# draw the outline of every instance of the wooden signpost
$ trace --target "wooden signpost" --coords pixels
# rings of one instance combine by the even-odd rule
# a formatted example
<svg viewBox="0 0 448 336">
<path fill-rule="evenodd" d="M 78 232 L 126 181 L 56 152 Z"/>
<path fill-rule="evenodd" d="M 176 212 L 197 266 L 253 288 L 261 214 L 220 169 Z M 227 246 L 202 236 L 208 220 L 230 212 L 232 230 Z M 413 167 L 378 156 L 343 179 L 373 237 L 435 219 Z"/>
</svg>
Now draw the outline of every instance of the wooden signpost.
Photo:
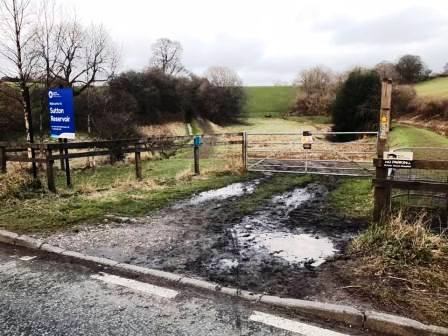
<svg viewBox="0 0 448 336">
<path fill-rule="evenodd" d="M 388 137 L 390 129 L 391 107 L 392 85 L 392 81 L 388 79 L 382 81 L 381 105 L 379 125 L 379 131 L 377 149 L 377 157 L 383 160 L 384 152 L 388 150 Z M 374 211 L 373 216 L 375 221 L 379 221 L 382 215 L 388 208 L 390 204 L 391 188 L 385 185 L 375 185 L 374 192 Z M 376 167 L 376 179 L 387 179 L 387 168 L 383 167 Z"/>
</svg>

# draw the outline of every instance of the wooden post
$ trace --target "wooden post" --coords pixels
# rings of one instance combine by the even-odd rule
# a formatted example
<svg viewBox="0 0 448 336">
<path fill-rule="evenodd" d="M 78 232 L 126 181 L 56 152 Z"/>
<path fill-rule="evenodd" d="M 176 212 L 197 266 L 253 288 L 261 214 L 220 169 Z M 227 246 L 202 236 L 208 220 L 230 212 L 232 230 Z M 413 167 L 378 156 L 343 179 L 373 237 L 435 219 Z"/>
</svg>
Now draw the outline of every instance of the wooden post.
<svg viewBox="0 0 448 336">
<path fill-rule="evenodd" d="M 137 180 L 142 180 L 142 174 L 141 157 L 141 153 L 140 146 L 141 145 L 137 144 L 135 146 L 135 160 L 136 176 Z"/>
<path fill-rule="evenodd" d="M 6 147 L 2 146 L 0 148 L 0 172 L 4 174 L 7 172 L 7 162 L 6 151 Z"/>
<path fill-rule="evenodd" d="M 49 191 L 56 193 L 56 189 L 54 176 L 54 172 L 53 168 L 54 162 L 52 154 L 52 149 L 47 146 L 46 153 L 46 165 L 47 183 Z"/>
<path fill-rule="evenodd" d="M 384 152 L 388 150 L 388 138 L 391 122 L 391 113 L 392 82 L 389 78 L 382 81 L 381 106 L 379 125 L 379 132 L 377 142 L 377 157 L 382 159 Z M 373 217 L 374 221 L 380 221 L 383 214 L 388 212 L 390 208 L 391 196 L 391 188 L 380 184 L 375 184 L 374 191 L 374 206 Z M 381 167 L 376 167 L 376 179 L 387 179 L 387 168 Z"/>
<path fill-rule="evenodd" d="M 199 145 L 195 145 L 194 148 L 194 174 L 196 175 L 200 175 L 200 162 L 199 164 L 200 158 L 200 149 Z"/>
<path fill-rule="evenodd" d="M 247 171 L 247 149 L 248 145 L 247 140 L 247 132 L 243 132 L 242 135 L 242 161 L 244 170 Z"/>
<path fill-rule="evenodd" d="M 71 176 L 70 171 L 70 167 L 68 154 L 69 154 L 67 145 L 65 147 L 63 151 L 63 152 L 65 156 L 64 160 L 60 160 L 63 161 L 65 161 L 65 165 L 64 165 L 66 176 L 66 183 L 68 187 L 72 187 Z M 63 140 L 64 144 L 67 144 L 69 142 L 67 141 L 69 140 L 65 139 Z"/>
<path fill-rule="evenodd" d="M 59 138 L 58 137 L 59 149 L 59 153 L 62 157 L 64 154 L 64 150 L 62 145 L 63 141 L 63 139 Z M 64 160 L 65 159 L 61 157 L 60 162 L 60 170 L 63 171 L 65 170 Z"/>
</svg>

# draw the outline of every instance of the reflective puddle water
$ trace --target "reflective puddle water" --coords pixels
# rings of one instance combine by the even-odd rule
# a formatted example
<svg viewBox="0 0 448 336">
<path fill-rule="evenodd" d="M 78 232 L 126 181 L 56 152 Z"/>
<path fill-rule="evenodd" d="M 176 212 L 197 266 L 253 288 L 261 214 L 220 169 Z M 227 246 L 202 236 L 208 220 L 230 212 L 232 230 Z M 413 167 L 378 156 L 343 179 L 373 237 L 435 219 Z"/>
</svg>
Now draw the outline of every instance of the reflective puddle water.
<svg viewBox="0 0 448 336">
<path fill-rule="evenodd" d="M 237 183 L 231 184 L 225 187 L 200 193 L 194 196 L 185 202 L 181 202 L 173 208 L 180 208 L 186 205 L 197 205 L 213 200 L 224 200 L 233 197 L 238 197 L 242 196 L 246 194 L 250 194 L 254 192 L 256 187 L 260 182 L 260 180 L 253 180 L 253 181 Z"/>
<path fill-rule="evenodd" d="M 294 190 L 272 198 L 269 205 L 264 209 L 242 219 L 241 223 L 237 225 L 232 229 L 232 233 L 240 248 L 241 253 L 245 255 L 252 255 L 253 253 L 264 254 L 274 257 L 279 257 L 290 263 L 302 265 L 308 264 L 315 267 L 319 266 L 338 251 L 330 238 L 320 235 L 319 236 L 301 232 L 300 227 L 290 230 L 281 225 L 288 219 L 291 212 L 300 206 L 305 202 L 313 198 L 314 194 L 312 188 L 298 188 Z"/>
<path fill-rule="evenodd" d="M 312 266 L 316 267 L 324 263 L 327 258 L 333 256 L 337 251 L 329 238 L 323 237 L 316 238 L 309 234 L 294 234 L 278 232 L 255 232 L 252 236 L 240 238 L 240 242 L 250 241 L 252 244 L 251 249 L 264 249 L 273 256 L 281 257 L 291 263 L 300 264 L 310 263 Z"/>
</svg>

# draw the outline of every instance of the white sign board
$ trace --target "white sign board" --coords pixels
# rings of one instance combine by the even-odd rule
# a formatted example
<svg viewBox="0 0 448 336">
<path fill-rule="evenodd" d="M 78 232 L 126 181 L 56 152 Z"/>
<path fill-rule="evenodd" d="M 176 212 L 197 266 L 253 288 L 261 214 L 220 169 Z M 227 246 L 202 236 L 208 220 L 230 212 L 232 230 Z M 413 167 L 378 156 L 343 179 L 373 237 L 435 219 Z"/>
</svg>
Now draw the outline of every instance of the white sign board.
<svg viewBox="0 0 448 336">
<path fill-rule="evenodd" d="M 384 152 L 383 157 L 384 163 L 384 167 L 389 168 L 403 168 L 408 169 L 412 168 L 413 154 L 413 152 L 398 152 L 391 151 L 387 152 Z"/>
</svg>

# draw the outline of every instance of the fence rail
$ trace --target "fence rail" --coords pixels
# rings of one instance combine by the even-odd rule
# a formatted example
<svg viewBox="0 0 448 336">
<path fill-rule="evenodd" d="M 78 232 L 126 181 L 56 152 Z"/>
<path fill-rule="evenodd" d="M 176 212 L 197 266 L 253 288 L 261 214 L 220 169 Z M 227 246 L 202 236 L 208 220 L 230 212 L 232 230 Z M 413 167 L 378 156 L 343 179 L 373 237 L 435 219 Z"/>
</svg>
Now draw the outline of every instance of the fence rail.
<svg viewBox="0 0 448 336">
<path fill-rule="evenodd" d="M 167 136 L 165 137 L 156 137 L 133 139 L 126 139 L 95 141 L 28 144 L 10 144 L 0 143 L 0 173 L 7 173 L 8 162 L 16 162 L 45 164 L 45 168 L 47 180 L 48 188 L 51 192 L 56 192 L 56 188 L 54 170 L 55 161 L 60 161 L 61 169 L 65 171 L 67 186 L 71 186 L 70 163 L 71 159 L 102 156 L 109 156 L 112 164 L 118 158 L 126 154 L 130 154 L 134 153 L 134 158 L 135 170 L 137 179 L 142 179 L 141 153 L 157 153 L 174 152 L 178 150 L 192 148 L 195 171 L 198 175 L 200 171 L 199 159 L 200 161 L 199 149 L 200 145 L 194 145 L 194 136 Z M 243 145 L 239 153 L 245 161 L 245 156 L 244 133 L 224 133 L 220 134 L 206 135 L 201 136 L 201 144 L 210 147 L 216 147 L 230 145 Z M 22 154 L 29 153 L 33 150 L 34 156 Z"/>
</svg>

